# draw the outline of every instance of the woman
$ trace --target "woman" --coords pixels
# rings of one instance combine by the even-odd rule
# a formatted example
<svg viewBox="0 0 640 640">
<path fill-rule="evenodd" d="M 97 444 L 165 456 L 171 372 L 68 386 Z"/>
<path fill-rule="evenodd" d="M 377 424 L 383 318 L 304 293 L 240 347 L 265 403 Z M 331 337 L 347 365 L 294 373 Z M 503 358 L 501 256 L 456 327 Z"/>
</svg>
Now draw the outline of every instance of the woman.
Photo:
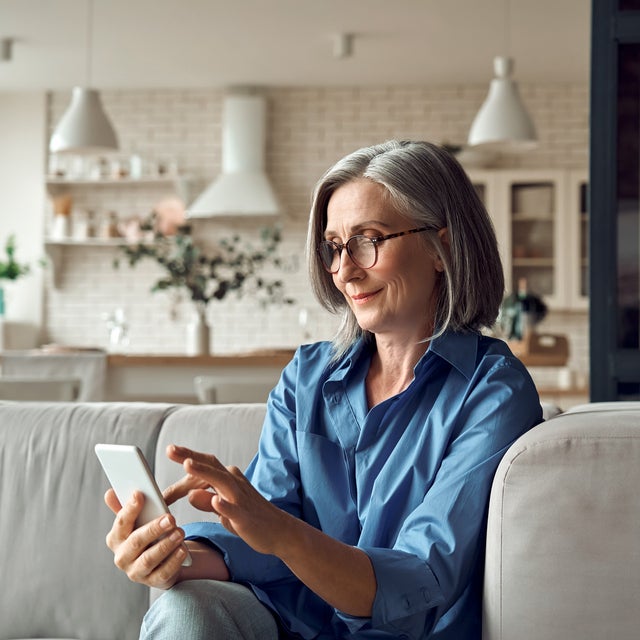
<svg viewBox="0 0 640 640">
<path fill-rule="evenodd" d="M 105 501 L 118 515 L 107 538 L 117 565 L 135 581 L 170 590 L 155 603 L 143 621 L 143 638 L 415 638 L 480 639 L 481 580 L 487 503 L 492 478 L 503 452 L 518 437 L 542 419 L 538 395 L 528 373 L 503 342 L 480 334 L 495 321 L 505 286 L 494 232 L 488 215 L 462 168 L 444 149 L 424 142 L 390 142 L 353 152 L 328 171 L 315 188 L 307 244 L 311 281 L 319 302 L 343 319 L 335 341 L 301 346 L 271 394 L 258 453 L 245 474 L 225 466 L 213 456 L 171 445 L 167 455 L 184 466 L 187 476 L 165 492 L 169 502 L 188 494 L 195 507 L 220 514 L 221 524 L 203 523 L 177 528 L 171 517 L 133 530 L 141 496 L 121 508 L 111 491 Z M 184 535 L 193 557 L 193 567 L 182 568 Z M 170 534 L 154 544 L 159 534 Z"/>
</svg>

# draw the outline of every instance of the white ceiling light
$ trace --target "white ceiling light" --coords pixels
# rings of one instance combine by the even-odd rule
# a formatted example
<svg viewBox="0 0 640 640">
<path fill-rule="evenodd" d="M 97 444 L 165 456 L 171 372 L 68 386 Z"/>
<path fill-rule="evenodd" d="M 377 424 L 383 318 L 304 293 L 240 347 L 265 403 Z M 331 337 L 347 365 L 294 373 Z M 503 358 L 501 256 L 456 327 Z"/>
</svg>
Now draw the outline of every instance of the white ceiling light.
<svg viewBox="0 0 640 640">
<path fill-rule="evenodd" d="M 222 172 L 188 208 L 187 216 L 191 218 L 250 216 L 272 216 L 281 213 L 281 207 L 265 171 L 266 127 L 266 101 L 263 96 L 250 93 L 234 93 L 224 97 L 222 128 Z"/>
<path fill-rule="evenodd" d="M 13 38 L 3 38 L 0 42 L 0 61 L 5 62 L 10 62 L 12 58 Z"/>
<path fill-rule="evenodd" d="M 103 107 L 99 92 L 90 88 L 91 70 L 93 15 L 93 0 L 88 0 L 87 7 L 87 50 L 86 87 L 73 87 L 71 104 L 60 120 L 51 137 L 49 148 L 50 152 L 55 153 L 93 154 L 117 150 L 118 144 L 116 133 Z"/>
<path fill-rule="evenodd" d="M 338 33 L 333 36 L 333 54 L 335 58 L 342 59 L 351 57 L 353 54 L 354 34 L 350 33 Z"/>
<path fill-rule="evenodd" d="M 534 148 L 538 142 L 534 125 L 521 99 L 517 85 L 510 77 L 513 66 L 512 58 L 496 57 L 494 61 L 494 67 L 495 77 L 491 82 L 488 95 L 473 122 L 468 137 L 468 145 L 501 148 L 512 150 Z"/>
<path fill-rule="evenodd" d="M 537 145 L 537 137 L 535 127 L 521 99 L 517 84 L 511 77 L 515 64 L 510 56 L 499 56 L 494 59 L 494 72 L 495 76 L 491 82 L 488 95 L 472 123 L 468 138 L 468 144 L 494 150 L 517 151 L 531 149 Z M 509 33 L 510 27 L 509 4 L 507 0 L 505 10 L 505 49 L 509 51 Z"/>
</svg>

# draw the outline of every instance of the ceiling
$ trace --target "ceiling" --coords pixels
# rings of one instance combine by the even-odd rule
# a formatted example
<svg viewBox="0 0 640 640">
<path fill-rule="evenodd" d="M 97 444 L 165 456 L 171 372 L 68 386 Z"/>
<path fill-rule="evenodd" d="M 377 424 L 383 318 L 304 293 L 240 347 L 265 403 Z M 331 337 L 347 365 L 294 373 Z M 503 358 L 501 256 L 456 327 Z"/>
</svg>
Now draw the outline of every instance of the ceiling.
<svg viewBox="0 0 640 640">
<path fill-rule="evenodd" d="M 88 53 L 87 0 L 0 0 L 0 38 L 15 38 L 11 61 L 0 61 L 0 90 L 66 89 L 77 84 L 90 84 L 101 89 L 222 87 L 236 85 L 267 86 L 449 84 L 488 82 L 492 74 L 492 57 L 508 53 L 516 59 L 515 77 L 521 82 L 564 82 L 589 83 L 590 0 L 94 0 L 91 57 Z M 341 58 L 334 56 L 334 38 L 341 33 L 354 33 L 352 55 Z"/>
</svg>

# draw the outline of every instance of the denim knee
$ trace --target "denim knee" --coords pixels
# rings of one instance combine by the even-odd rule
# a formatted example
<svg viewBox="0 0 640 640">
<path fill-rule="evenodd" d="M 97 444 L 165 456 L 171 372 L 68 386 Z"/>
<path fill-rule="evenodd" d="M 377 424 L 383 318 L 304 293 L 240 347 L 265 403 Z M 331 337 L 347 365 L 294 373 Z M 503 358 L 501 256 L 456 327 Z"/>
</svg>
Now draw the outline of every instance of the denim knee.
<svg viewBox="0 0 640 640">
<path fill-rule="evenodd" d="M 251 591 L 244 586 L 228 582 L 198 580 L 178 583 L 154 602 L 143 620 L 140 636 L 141 640 L 172 640 L 179 638 L 186 640 L 215 640 L 219 639 L 258 640 L 277 640 L 278 636 L 276 623 L 270 612 L 260 603 Z"/>
</svg>

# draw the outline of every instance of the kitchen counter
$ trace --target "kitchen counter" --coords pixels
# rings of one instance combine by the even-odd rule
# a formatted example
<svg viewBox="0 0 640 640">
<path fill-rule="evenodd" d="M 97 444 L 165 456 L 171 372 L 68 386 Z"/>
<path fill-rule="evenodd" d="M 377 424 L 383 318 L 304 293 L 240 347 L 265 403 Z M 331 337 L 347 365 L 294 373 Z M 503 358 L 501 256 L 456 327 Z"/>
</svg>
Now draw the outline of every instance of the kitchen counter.
<svg viewBox="0 0 640 640">
<path fill-rule="evenodd" d="M 199 376 L 207 376 L 213 384 L 238 384 L 275 386 L 283 369 L 295 354 L 293 349 L 263 350 L 244 353 L 197 356 L 162 354 L 108 354 L 107 361 L 106 398 L 110 401 L 152 401 L 187 403 L 197 403 L 194 379 Z"/>
<path fill-rule="evenodd" d="M 290 361 L 294 354 L 294 350 L 284 349 L 280 350 L 266 350 L 235 354 L 231 354 L 196 356 L 190 356 L 179 354 L 108 354 L 107 359 L 108 367 L 135 367 L 158 366 L 193 367 L 244 367 L 248 366 L 263 367 L 269 367 L 278 366 L 282 368 Z"/>
<path fill-rule="evenodd" d="M 589 389 L 585 387 L 573 387 L 567 388 L 538 386 L 538 391 L 541 401 L 549 402 L 559 407 L 565 411 L 575 406 L 589 402 Z"/>
<path fill-rule="evenodd" d="M 186 403 L 197 403 L 195 377 L 206 376 L 213 385 L 243 384 L 262 388 L 275 386 L 283 369 L 290 361 L 294 354 L 294 349 L 280 349 L 200 356 L 189 356 L 181 354 L 107 354 L 99 350 L 70 350 L 62 350 L 55 358 L 43 351 L 6 352 L 0 356 L 21 355 L 25 366 L 29 365 L 28 371 L 10 371 L 14 375 L 50 375 L 52 366 L 58 375 L 77 375 L 85 380 L 87 373 L 83 368 L 82 374 L 78 368 L 81 364 L 86 368 L 86 360 L 106 360 L 106 369 L 99 378 L 100 392 L 87 399 L 114 401 L 150 401 Z M 537 381 L 540 398 L 566 409 L 589 401 L 589 389 L 584 386 L 573 386 L 566 388 L 550 383 L 550 376 Z M 60 372 L 62 358 L 68 368 Z M 535 365 L 540 364 L 534 361 L 532 373 L 536 379 Z M 524 356 L 525 365 L 533 366 Z M 543 367 L 544 372 L 549 371 L 548 367 Z"/>
</svg>

